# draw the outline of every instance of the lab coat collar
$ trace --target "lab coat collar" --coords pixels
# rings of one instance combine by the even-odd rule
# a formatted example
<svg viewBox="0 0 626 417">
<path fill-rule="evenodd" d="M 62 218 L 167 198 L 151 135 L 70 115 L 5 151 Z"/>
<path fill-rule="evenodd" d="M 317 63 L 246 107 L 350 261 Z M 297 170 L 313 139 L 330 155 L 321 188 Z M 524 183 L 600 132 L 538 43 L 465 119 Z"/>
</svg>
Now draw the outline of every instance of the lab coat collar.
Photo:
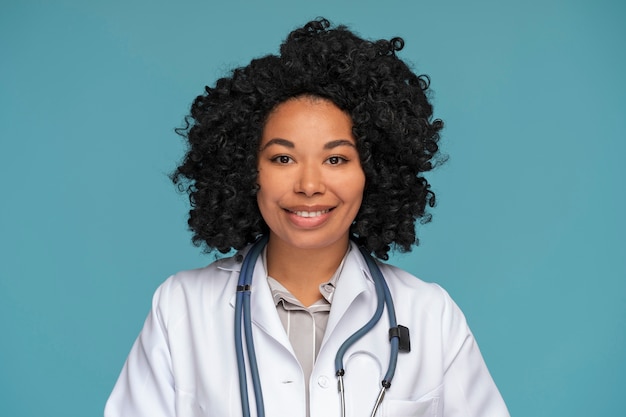
<svg viewBox="0 0 626 417">
<path fill-rule="evenodd" d="M 267 282 L 267 273 L 264 267 L 261 256 L 259 256 L 256 261 L 254 268 L 251 286 L 251 290 L 250 301 L 253 311 L 251 318 L 253 323 L 273 338 L 277 340 L 285 346 L 290 346 L 289 340 L 277 314 L 271 291 Z M 217 268 L 231 272 L 231 278 L 230 282 L 234 289 L 238 281 L 243 261 L 251 246 L 249 246 L 238 252 L 235 256 L 221 260 Z M 236 302 L 236 293 L 233 293 L 229 301 L 232 308 L 234 309 Z"/>
<path fill-rule="evenodd" d="M 248 246 L 239 251 L 233 256 L 221 259 L 217 261 L 218 263 L 217 267 L 222 270 L 232 272 L 240 272 L 242 265 L 244 259 L 251 247 L 249 244 Z M 346 260 L 347 264 L 349 259 L 355 259 L 357 268 L 361 270 L 366 278 L 372 281 L 367 265 L 361 254 L 357 244 L 350 240 L 351 249 Z M 256 264 L 255 269 L 256 271 Z"/>
<path fill-rule="evenodd" d="M 366 263 L 358 247 L 354 242 L 350 242 L 351 250 L 347 257 L 334 294 L 330 315 L 325 334 L 325 339 L 329 337 L 337 325 L 358 296 L 363 293 L 370 291 L 375 293 L 373 281 Z M 260 256 L 256 262 L 254 270 L 252 283 L 251 302 L 254 312 L 251 320 L 266 333 L 287 347 L 291 345 L 277 314 L 270 289 L 266 279 L 267 275 Z M 217 267 L 222 270 L 231 272 L 231 276 L 236 283 L 244 259 L 250 247 L 249 245 L 232 257 L 220 260 Z M 230 299 L 230 305 L 234 308 L 236 295 L 234 293 Z M 373 304 L 367 301 L 366 305 Z"/>
<path fill-rule="evenodd" d="M 343 270 L 337 284 L 329 317 L 324 337 L 325 340 L 329 338 L 342 318 L 353 305 L 359 296 L 363 294 L 374 294 L 375 299 L 375 289 L 373 281 L 366 263 L 356 243 L 351 242 L 351 250 L 344 264 Z M 373 304 L 369 300 L 365 303 L 360 303 L 360 306 L 370 307 Z"/>
<path fill-rule="evenodd" d="M 221 259 L 217 261 L 218 263 L 217 268 L 223 270 L 233 272 L 239 272 L 242 266 L 243 260 L 250 249 L 252 245 L 248 245 L 233 256 Z M 358 266 L 364 273 L 367 278 L 371 281 L 372 279 L 369 273 L 368 267 L 360 252 L 358 245 L 354 242 L 350 240 L 351 249 L 346 260 L 346 263 L 349 258 L 355 258 Z"/>
</svg>

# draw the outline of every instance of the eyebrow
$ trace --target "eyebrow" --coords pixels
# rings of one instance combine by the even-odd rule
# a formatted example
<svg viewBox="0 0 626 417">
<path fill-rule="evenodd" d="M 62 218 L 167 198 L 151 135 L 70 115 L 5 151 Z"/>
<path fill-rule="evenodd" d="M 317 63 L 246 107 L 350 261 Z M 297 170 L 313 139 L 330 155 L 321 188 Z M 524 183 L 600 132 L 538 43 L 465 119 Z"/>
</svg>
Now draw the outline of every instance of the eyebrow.
<svg viewBox="0 0 626 417">
<path fill-rule="evenodd" d="M 260 152 L 264 150 L 270 146 L 274 145 L 278 145 L 290 148 L 295 148 L 295 144 L 292 142 L 288 140 L 280 138 L 273 138 L 260 148 Z"/>
<path fill-rule="evenodd" d="M 355 148 L 356 148 L 355 144 L 351 141 L 344 139 L 340 139 L 338 140 L 330 141 L 324 145 L 324 149 L 332 149 L 341 146 L 349 146 Z"/>
<path fill-rule="evenodd" d="M 260 152 L 272 145 L 278 145 L 283 146 L 289 148 L 295 148 L 295 144 L 287 139 L 277 138 L 273 138 L 260 148 Z M 333 149 L 340 146 L 348 146 L 356 148 L 355 144 L 351 141 L 344 139 L 337 139 L 339 140 L 334 140 L 326 143 L 323 148 L 328 150 L 329 149 Z"/>
</svg>

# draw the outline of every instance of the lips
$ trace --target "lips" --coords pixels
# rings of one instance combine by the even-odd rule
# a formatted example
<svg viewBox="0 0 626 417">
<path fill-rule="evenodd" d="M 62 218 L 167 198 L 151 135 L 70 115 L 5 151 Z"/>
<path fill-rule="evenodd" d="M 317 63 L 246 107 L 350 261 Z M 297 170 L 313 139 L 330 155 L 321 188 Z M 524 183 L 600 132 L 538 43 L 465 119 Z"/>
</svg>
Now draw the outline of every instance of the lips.
<svg viewBox="0 0 626 417">
<path fill-rule="evenodd" d="M 297 227 L 306 229 L 319 227 L 327 222 L 330 217 L 331 213 L 335 207 L 323 206 L 301 206 L 297 207 L 292 207 L 284 209 L 293 225 Z"/>
<path fill-rule="evenodd" d="M 311 211 L 293 211 L 289 210 L 290 212 L 295 214 L 298 216 L 306 218 L 311 218 L 318 217 L 329 212 L 330 212 L 330 208 L 325 210 Z"/>
</svg>

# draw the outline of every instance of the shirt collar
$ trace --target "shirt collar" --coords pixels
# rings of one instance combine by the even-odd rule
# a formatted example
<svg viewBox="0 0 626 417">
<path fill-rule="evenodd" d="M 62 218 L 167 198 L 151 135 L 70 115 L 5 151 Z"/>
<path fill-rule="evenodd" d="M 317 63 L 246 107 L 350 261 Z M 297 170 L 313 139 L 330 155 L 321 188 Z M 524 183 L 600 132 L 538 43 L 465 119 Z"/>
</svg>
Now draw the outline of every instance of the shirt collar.
<svg viewBox="0 0 626 417">
<path fill-rule="evenodd" d="M 319 286 L 319 291 L 323 298 L 328 304 L 332 304 L 332 301 L 337 283 L 342 272 L 344 264 L 353 247 L 350 244 L 339 266 L 330 279 Z M 267 279 L 273 298 L 275 304 L 277 305 L 282 300 L 298 305 L 301 304 L 282 284 L 268 274 Z M 267 270 L 266 249 L 265 247 L 261 255 L 263 268 L 266 272 Z"/>
</svg>

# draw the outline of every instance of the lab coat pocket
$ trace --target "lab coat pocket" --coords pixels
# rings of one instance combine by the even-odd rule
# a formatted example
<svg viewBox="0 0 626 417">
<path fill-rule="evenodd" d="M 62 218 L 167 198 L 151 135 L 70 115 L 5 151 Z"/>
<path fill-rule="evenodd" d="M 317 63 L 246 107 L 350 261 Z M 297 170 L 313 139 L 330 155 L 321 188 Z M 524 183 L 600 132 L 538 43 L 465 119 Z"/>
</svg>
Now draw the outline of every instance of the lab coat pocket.
<svg viewBox="0 0 626 417">
<path fill-rule="evenodd" d="M 415 400 L 398 400 L 391 398 L 385 398 L 381 405 L 381 416 L 390 417 L 442 417 L 442 405 L 441 401 L 442 389 L 441 385 Z"/>
<path fill-rule="evenodd" d="M 439 397 L 431 397 L 426 399 L 422 399 L 417 401 L 397 400 L 385 399 L 381 405 L 381 416 L 388 417 L 441 417 L 441 414 L 439 404 Z"/>
</svg>

